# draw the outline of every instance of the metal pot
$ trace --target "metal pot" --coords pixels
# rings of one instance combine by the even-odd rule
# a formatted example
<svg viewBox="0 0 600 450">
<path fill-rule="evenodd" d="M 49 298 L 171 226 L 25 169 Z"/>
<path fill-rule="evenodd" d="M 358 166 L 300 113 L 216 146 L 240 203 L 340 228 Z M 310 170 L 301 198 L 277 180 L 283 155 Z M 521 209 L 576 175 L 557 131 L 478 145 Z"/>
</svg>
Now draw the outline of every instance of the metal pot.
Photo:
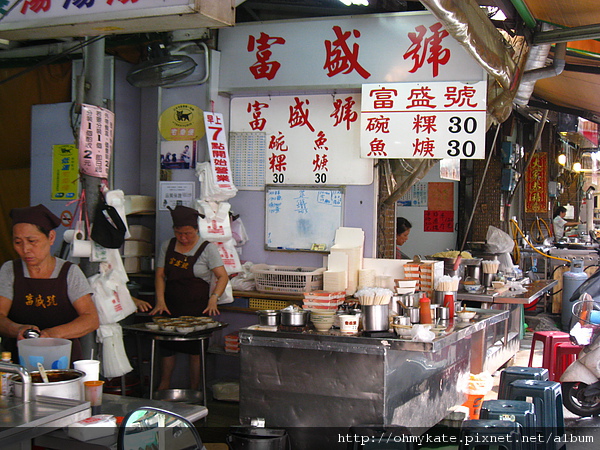
<svg viewBox="0 0 600 450">
<path fill-rule="evenodd" d="M 280 311 L 270 310 L 258 310 L 257 313 L 259 317 L 259 324 L 263 326 L 277 326 L 280 324 L 280 320 L 281 316 Z"/>
<path fill-rule="evenodd" d="M 309 311 L 305 310 L 280 310 L 281 316 L 281 325 L 288 326 L 304 326 L 307 324 Z"/>
<path fill-rule="evenodd" d="M 71 369 L 64 370 L 46 370 L 49 379 L 49 383 L 44 383 L 39 372 L 35 371 L 29 372 L 31 376 L 31 399 L 41 395 L 76 400 L 84 400 L 83 389 L 83 378 L 86 374 L 82 371 Z M 10 379 L 14 385 L 14 396 L 18 398 L 22 398 L 23 383 L 20 375 L 12 375 Z"/>
<path fill-rule="evenodd" d="M 423 294 L 422 292 L 416 292 L 411 294 L 398 294 L 394 296 L 397 300 L 399 308 L 405 309 L 412 307 L 419 306 L 419 301 Z"/>
</svg>

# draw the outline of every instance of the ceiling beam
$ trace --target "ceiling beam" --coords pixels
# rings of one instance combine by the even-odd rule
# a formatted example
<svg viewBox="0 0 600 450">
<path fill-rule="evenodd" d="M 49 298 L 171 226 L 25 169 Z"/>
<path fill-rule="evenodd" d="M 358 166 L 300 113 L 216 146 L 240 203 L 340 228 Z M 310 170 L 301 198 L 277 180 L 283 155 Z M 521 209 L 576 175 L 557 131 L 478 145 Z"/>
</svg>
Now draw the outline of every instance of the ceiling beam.
<svg viewBox="0 0 600 450">
<path fill-rule="evenodd" d="M 556 29 L 548 31 L 538 32 L 534 33 L 533 38 L 533 43 L 534 45 L 558 43 L 596 39 L 600 39 L 600 24 L 593 24 L 584 26 L 560 29 Z"/>
</svg>

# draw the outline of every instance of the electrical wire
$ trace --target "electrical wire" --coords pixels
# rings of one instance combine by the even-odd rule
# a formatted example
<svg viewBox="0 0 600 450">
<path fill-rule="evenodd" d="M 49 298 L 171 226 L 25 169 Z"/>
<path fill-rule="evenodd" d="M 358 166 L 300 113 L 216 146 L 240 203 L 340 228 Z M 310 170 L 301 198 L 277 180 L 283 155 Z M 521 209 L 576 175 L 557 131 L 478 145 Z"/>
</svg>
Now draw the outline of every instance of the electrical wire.
<svg viewBox="0 0 600 450">
<path fill-rule="evenodd" d="M 519 233 L 527 244 L 535 251 L 544 257 L 548 258 L 567 262 L 570 263 L 572 262 L 568 259 L 548 255 L 540 251 L 528 240 L 519 227 L 517 223 L 514 219 L 510 219 L 510 223 L 513 234 L 513 239 L 515 242 L 515 249 L 519 258 L 516 261 L 520 260 L 520 250 L 516 244 L 517 238 L 515 231 Z"/>
</svg>

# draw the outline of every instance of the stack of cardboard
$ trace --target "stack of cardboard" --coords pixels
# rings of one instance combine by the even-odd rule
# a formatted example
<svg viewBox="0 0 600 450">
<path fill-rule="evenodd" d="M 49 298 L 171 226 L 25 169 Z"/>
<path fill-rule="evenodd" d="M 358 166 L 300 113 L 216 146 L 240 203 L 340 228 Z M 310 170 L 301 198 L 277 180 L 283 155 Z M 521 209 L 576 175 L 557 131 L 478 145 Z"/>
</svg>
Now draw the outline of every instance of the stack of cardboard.
<svg viewBox="0 0 600 450">
<path fill-rule="evenodd" d="M 123 253 L 125 269 L 127 273 L 137 273 L 151 271 L 153 270 L 151 262 L 153 252 L 152 237 L 152 230 L 142 225 L 129 225 L 130 237 L 125 241 Z"/>
</svg>

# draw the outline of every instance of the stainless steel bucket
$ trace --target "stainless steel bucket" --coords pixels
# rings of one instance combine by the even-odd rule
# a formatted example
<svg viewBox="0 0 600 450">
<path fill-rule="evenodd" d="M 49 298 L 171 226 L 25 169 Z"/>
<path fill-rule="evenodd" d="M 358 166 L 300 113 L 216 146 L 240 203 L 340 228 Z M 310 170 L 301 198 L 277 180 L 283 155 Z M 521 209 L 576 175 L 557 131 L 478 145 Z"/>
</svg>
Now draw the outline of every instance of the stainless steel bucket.
<svg viewBox="0 0 600 450">
<path fill-rule="evenodd" d="M 83 378 L 86 374 L 82 371 L 71 369 L 64 370 L 46 370 L 50 383 L 44 383 L 39 372 L 30 372 L 32 380 L 31 387 L 31 398 L 33 399 L 39 395 L 76 400 L 84 400 L 83 389 Z M 18 398 L 22 398 L 23 383 L 19 375 L 12 375 L 10 378 L 14 385 L 14 396 Z"/>
<path fill-rule="evenodd" d="M 280 318 L 281 316 L 280 311 L 270 310 L 258 310 L 257 313 L 259 317 L 259 324 L 263 326 L 278 326 L 280 323 Z"/>
<path fill-rule="evenodd" d="M 362 315 L 363 331 L 387 331 L 389 328 L 389 318 L 388 314 L 389 308 L 387 304 L 383 305 L 362 305 Z"/>
<path fill-rule="evenodd" d="M 281 325 L 288 326 L 304 326 L 307 324 L 309 311 L 305 310 L 289 311 L 291 310 L 280 310 L 281 316 Z"/>
</svg>

